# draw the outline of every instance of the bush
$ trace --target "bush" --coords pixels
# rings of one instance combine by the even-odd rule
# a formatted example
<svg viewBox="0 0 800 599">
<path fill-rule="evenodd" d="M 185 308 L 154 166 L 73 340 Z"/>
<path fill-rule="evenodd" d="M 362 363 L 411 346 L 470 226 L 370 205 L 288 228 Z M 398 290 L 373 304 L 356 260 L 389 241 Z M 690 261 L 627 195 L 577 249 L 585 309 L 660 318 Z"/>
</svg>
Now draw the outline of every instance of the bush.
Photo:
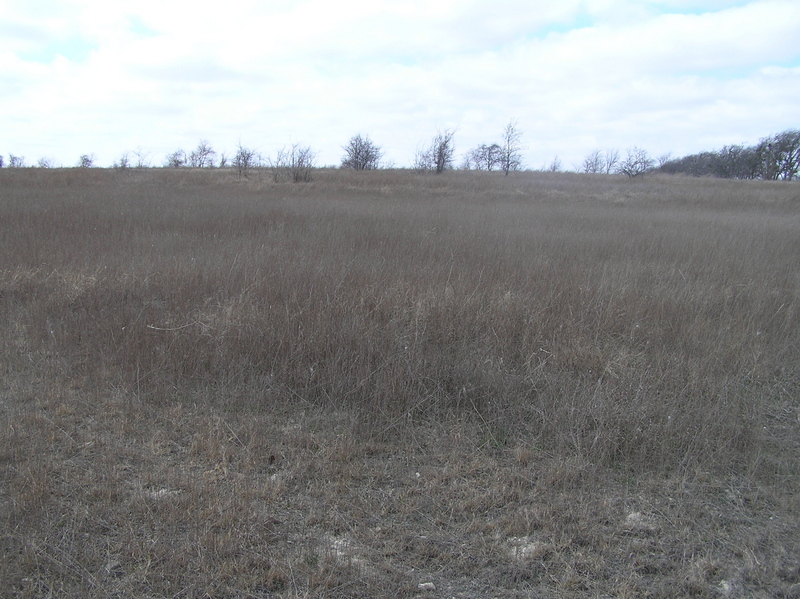
<svg viewBox="0 0 800 599">
<path fill-rule="evenodd" d="M 342 168 L 350 168 L 356 170 L 374 170 L 380 168 L 380 161 L 383 155 L 381 148 L 372 142 L 369 137 L 363 137 L 359 134 L 352 137 L 348 143 L 344 148 L 345 153 L 341 164 Z"/>
<path fill-rule="evenodd" d="M 270 161 L 273 174 L 273 178 L 275 182 L 287 181 L 295 183 L 304 182 L 310 182 L 312 178 L 312 171 L 315 165 L 316 154 L 310 147 L 294 144 L 288 148 L 283 148 L 277 152 L 275 159 Z"/>
</svg>

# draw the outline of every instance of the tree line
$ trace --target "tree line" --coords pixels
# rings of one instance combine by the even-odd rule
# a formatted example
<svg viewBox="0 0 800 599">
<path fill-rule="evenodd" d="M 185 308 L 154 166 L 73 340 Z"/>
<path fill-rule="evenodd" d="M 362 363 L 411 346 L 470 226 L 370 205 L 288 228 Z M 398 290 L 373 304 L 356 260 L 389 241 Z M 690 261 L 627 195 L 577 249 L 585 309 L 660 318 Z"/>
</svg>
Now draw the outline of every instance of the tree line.
<svg viewBox="0 0 800 599">
<path fill-rule="evenodd" d="M 162 163 L 164 168 L 229 168 L 234 170 L 239 177 L 247 177 L 256 169 L 270 169 L 275 181 L 307 182 L 311 180 L 313 170 L 316 166 L 317 152 L 307 145 L 295 144 L 282 148 L 270 156 L 265 156 L 256 150 L 239 143 L 234 154 L 218 153 L 207 140 L 201 140 L 195 149 L 188 151 L 180 148 L 167 154 Z M 483 170 L 501 170 L 507 175 L 510 171 L 519 170 L 522 164 L 520 139 L 522 135 L 515 122 L 510 122 L 503 131 L 501 143 L 485 144 L 474 148 L 467 153 L 461 168 Z M 417 171 L 441 173 L 455 168 L 455 157 L 454 130 L 438 131 L 424 150 L 418 150 L 415 156 L 414 167 Z M 394 167 L 383 161 L 384 155 L 383 149 L 368 137 L 358 134 L 351 137 L 347 144 L 342 147 L 344 153 L 339 168 L 362 171 Z M 112 168 L 119 170 L 135 168 L 149 168 L 154 165 L 148 153 L 140 148 L 133 152 L 125 152 L 113 163 Z M 43 157 L 34 165 L 27 165 L 24 157 L 10 154 L 8 167 L 21 168 L 31 166 L 41 168 L 56 168 L 55 161 Z M 76 167 L 87 168 L 96 166 L 94 154 L 83 154 L 78 161 Z M 0 168 L 6 165 L 0 155 Z"/>
<path fill-rule="evenodd" d="M 659 168 L 664 173 L 739 179 L 790 180 L 797 178 L 800 170 L 800 130 L 794 129 L 785 131 L 763 138 L 756 144 L 751 146 L 735 145 L 728 145 L 716 151 L 707 151 L 668 161 Z"/>
<path fill-rule="evenodd" d="M 800 130 L 793 129 L 766 137 L 753 146 L 729 145 L 715 151 L 708 151 L 673 159 L 669 153 L 655 158 L 639 147 L 630 148 L 624 156 L 617 149 L 593 150 L 575 170 L 579 172 L 599 174 L 623 174 L 632 178 L 656 171 L 671 174 L 743 179 L 790 180 L 797 178 L 800 170 Z M 310 147 L 298 143 L 283 147 L 271 156 L 264 156 L 254 149 L 239 143 L 234 154 L 217 153 L 207 140 L 201 140 L 195 149 L 188 151 L 178 149 L 167 154 L 161 165 L 167 168 L 231 168 L 240 177 L 247 177 L 257 169 L 270 169 L 274 181 L 310 182 L 318 154 Z M 510 172 L 522 169 L 522 133 L 513 119 L 503 130 L 499 141 L 481 144 L 466 151 L 458 168 L 455 163 L 455 129 L 438 130 L 428 143 L 416 150 L 412 167 L 419 172 L 442 173 L 451 169 Z M 340 168 L 360 171 L 394 167 L 384 161 L 383 149 L 368 137 L 359 134 L 351 137 L 343 149 Z M 148 153 L 140 148 L 132 152 L 124 152 L 112 165 L 116 170 L 153 167 Z M 27 167 L 24 157 L 9 153 L 8 167 L 17 168 Z M 80 155 L 77 166 L 83 168 L 94 167 L 96 161 L 93 154 Z M 52 168 L 56 165 L 52 159 L 42 158 L 33 167 Z M 556 157 L 546 170 L 561 171 L 561 161 Z M 0 155 L 0 167 L 7 166 Z"/>
</svg>

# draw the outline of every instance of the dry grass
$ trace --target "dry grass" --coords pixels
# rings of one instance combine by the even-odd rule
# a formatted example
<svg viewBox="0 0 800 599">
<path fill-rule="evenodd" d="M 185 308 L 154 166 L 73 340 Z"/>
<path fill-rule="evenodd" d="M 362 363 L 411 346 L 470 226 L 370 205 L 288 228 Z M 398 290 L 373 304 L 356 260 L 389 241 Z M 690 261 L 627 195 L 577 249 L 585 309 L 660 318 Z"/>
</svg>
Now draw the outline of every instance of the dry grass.
<svg viewBox="0 0 800 599">
<path fill-rule="evenodd" d="M 652 177 L 642 182 L 583 175 L 452 173 L 436 177 L 396 171 L 318 173 L 310 185 L 275 184 L 267 175 L 240 181 L 223 171 L 0 170 L 0 368 L 0 522 L 0 596 L 294 597 L 335 596 L 560 597 L 800 597 L 798 486 L 800 415 L 800 189 L 791 184 Z"/>
</svg>

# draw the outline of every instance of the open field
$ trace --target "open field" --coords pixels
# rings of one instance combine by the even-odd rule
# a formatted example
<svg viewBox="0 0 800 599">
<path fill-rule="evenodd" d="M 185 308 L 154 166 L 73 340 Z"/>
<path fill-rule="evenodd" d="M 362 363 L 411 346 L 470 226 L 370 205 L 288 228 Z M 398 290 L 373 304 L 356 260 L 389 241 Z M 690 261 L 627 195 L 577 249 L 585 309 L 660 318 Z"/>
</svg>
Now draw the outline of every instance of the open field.
<svg viewBox="0 0 800 599">
<path fill-rule="evenodd" d="M 319 171 L 310 185 L 274 184 L 265 173 L 242 181 L 220 170 L 2 169 L 0 187 L 0 597 L 475 597 L 800 597 L 800 185 L 786 183 L 658 177 L 641 180 L 573 174 L 453 172 L 438 176 L 399 171 Z"/>
</svg>

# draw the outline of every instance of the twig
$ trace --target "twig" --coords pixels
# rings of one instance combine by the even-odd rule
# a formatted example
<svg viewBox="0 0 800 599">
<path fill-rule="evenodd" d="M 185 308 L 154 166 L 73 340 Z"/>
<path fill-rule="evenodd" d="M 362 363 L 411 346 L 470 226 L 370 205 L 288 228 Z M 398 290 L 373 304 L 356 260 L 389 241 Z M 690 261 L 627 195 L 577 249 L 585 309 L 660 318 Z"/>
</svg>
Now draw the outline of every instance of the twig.
<svg viewBox="0 0 800 599">
<path fill-rule="evenodd" d="M 146 325 L 146 328 L 153 330 L 160 331 L 164 331 L 168 332 L 180 330 L 195 325 L 200 325 L 203 324 L 197 321 L 193 321 L 184 325 L 172 328 L 168 328 L 158 327 L 151 325 Z"/>
</svg>

